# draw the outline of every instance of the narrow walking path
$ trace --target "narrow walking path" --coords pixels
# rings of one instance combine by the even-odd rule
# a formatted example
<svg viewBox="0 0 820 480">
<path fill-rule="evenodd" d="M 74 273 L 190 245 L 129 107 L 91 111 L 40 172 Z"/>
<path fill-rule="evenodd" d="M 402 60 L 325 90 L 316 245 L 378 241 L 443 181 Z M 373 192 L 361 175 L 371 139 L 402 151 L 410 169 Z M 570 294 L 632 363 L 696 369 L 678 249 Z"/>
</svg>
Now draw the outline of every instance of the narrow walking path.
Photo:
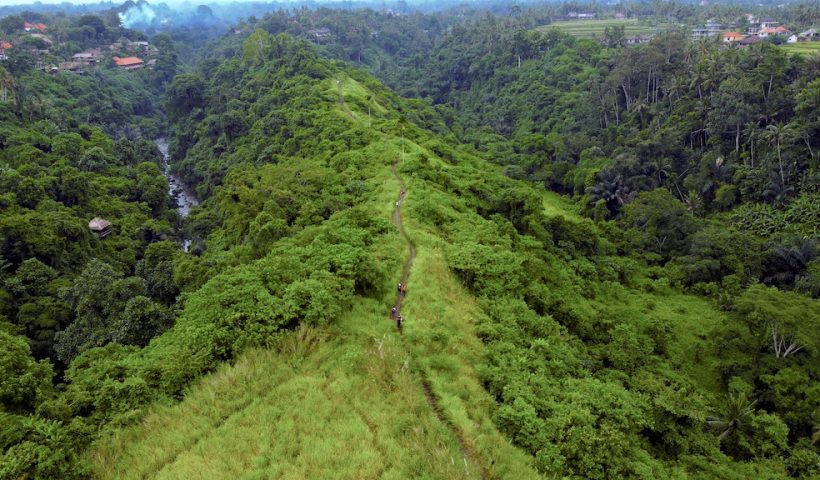
<svg viewBox="0 0 820 480">
<path fill-rule="evenodd" d="M 411 269 L 417 253 L 415 245 L 406 234 L 402 222 L 400 210 L 406 196 L 406 188 L 401 178 L 398 174 L 397 169 L 400 160 L 398 158 L 391 167 L 391 171 L 400 183 L 400 193 L 398 199 L 395 203 L 393 214 L 393 222 L 399 230 L 400 234 L 409 246 L 409 255 L 407 260 L 404 265 L 400 284 L 406 287 Z M 405 292 L 397 291 L 396 301 L 394 303 L 394 307 L 396 308 L 395 317 L 400 317 L 402 304 L 406 295 Z M 399 333 L 402 333 L 401 325 L 397 322 Z"/>
<path fill-rule="evenodd" d="M 421 385 L 426 399 L 437 420 L 449 430 L 456 439 L 462 456 L 467 477 L 474 475 L 471 471 L 471 466 L 478 470 L 480 479 L 485 480 L 490 478 L 488 471 L 480 461 L 475 451 L 465 438 L 463 434 L 445 415 L 432 388 L 426 372 L 422 368 L 421 373 Z M 407 194 L 407 189 L 401 177 L 398 173 L 398 167 L 401 161 L 399 156 L 391 166 L 391 171 L 400 184 L 400 192 L 393 209 L 393 222 L 401 236 L 408 245 L 409 255 L 404 265 L 401 280 L 401 285 L 407 285 L 412 267 L 417 255 L 417 247 L 407 234 L 404 228 L 401 215 L 401 209 Z M 336 79 L 336 85 L 339 97 L 338 102 L 344 114 L 353 121 L 358 121 L 345 102 L 341 79 Z M 396 309 L 393 321 L 401 315 L 401 308 L 406 295 L 403 291 L 397 291 L 396 298 L 394 305 Z M 402 326 L 397 324 L 398 332 L 402 334 Z"/>
<path fill-rule="evenodd" d="M 427 377 L 426 373 L 422 368 L 421 375 L 422 387 L 428 404 L 439 422 L 446 426 L 456 438 L 462 455 L 466 472 L 470 476 L 470 464 L 478 468 L 482 479 L 489 479 L 489 473 L 479 460 L 474 450 L 466 440 L 461 431 L 450 421 L 446 418 Z M 401 236 L 408 244 L 409 252 L 408 258 L 404 265 L 402 274 L 401 285 L 407 285 L 411 269 L 417 254 L 416 246 L 406 233 L 402 223 L 401 208 L 407 194 L 407 189 L 397 170 L 400 161 L 399 157 L 390 168 L 400 185 L 400 193 L 398 199 L 395 203 L 393 213 L 393 222 L 398 229 Z M 401 307 L 406 294 L 399 290 L 394 305 L 396 309 L 396 316 L 401 316 Z M 400 335 L 402 331 L 401 324 L 397 324 Z"/>
</svg>

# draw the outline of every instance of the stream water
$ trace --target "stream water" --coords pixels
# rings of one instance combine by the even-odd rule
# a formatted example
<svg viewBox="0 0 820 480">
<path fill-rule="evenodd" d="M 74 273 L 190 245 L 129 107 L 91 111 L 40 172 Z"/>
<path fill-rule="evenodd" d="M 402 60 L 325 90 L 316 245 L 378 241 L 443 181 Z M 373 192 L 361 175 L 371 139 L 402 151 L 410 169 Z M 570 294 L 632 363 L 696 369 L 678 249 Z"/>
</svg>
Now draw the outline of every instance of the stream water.
<svg viewBox="0 0 820 480">
<path fill-rule="evenodd" d="M 167 179 L 169 186 L 169 192 L 172 197 L 176 199 L 178 207 L 177 209 L 180 217 L 185 218 L 190 212 L 191 208 L 199 204 L 199 202 L 192 189 L 181 180 L 181 179 L 171 172 L 169 160 L 167 139 L 159 138 L 155 142 L 163 157 L 163 172 Z M 182 236 L 183 249 L 187 252 L 190 246 L 191 241 Z"/>
</svg>

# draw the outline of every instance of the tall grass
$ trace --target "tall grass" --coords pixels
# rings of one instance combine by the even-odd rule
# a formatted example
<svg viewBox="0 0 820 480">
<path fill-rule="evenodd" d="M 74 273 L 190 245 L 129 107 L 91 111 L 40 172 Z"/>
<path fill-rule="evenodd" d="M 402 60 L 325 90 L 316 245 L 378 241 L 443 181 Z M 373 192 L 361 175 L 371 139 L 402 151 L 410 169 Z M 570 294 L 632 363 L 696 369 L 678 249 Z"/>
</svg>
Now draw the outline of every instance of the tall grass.
<svg viewBox="0 0 820 480">
<path fill-rule="evenodd" d="M 139 424 L 108 433 L 96 443 L 90 454 L 95 478 L 289 478 L 390 479 L 421 478 L 440 479 L 479 478 L 483 469 L 497 477 L 534 478 L 526 456 L 512 447 L 494 428 L 490 419 L 493 402 L 484 391 L 471 366 L 479 360 L 482 346 L 472 330 L 472 318 L 479 310 L 448 271 L 434 237 L 423 238 L 418 266 L 413 268 L 407 304 L 408 334 L 400 338 L 388 314 L 408 248 L 397 232 L 382 236 L 372 251 L 389 273 L 382 298 L 358 298 L 333 327 L 302 327 L 284 337 L 275 350 L 252 349 L 195 384 L 177 405 L 154 405 Z M 389 219 L 400 185 L 388 168 L 401 154 L 401 140 L 394 134 L 377 133 L 382 140 L 367 147 L 372 175 L 368 185 L 372 214 Z M 368 122 L 365 107 L 369 91 L 355 80 L 341 77 L 339 85 L 333 78 L 328 94 L 341 92 L 345 105 L 339 105 L 340 112 L 353 123 Z M 441 422 L 425 397 L 424 380 L 430 384 L 445 421 Z M 374 105 L 370 111 L 375 131 L 392 125 L 381 116 L 385 109 Z M 418 145 L 405 140 L 406 155 L 434 156 Z M 460 435 L 479 458 L 465 459 L 459 444 Z M 424 193 L 411 190 L 407 202 Z"/>
</svg>

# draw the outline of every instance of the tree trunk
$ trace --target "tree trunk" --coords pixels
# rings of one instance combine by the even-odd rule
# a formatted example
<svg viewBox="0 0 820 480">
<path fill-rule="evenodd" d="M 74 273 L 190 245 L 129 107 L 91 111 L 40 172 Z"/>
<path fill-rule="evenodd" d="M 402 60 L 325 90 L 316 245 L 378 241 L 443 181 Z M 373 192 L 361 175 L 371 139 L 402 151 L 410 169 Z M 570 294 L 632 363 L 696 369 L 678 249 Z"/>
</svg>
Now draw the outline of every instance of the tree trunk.
<svg viewBox="0 0 820 480">
<path fill-rule="evenodd" d="M 741 132 L 740 127 L 740 123 L 737 123 L 736 134 L 736 154 L 739 153 L 740 143 L 740 134 Z"/>
</svg>

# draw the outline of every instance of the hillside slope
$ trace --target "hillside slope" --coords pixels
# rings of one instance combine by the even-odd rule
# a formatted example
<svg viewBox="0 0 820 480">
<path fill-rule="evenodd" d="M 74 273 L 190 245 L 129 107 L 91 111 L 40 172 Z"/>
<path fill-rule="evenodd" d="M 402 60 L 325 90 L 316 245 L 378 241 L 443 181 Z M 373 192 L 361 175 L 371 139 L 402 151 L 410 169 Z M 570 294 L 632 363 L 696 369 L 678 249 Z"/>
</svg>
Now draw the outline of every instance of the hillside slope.
<svg viewBox="0 0 820 480">
<path fill-rule="evenodd" d="M 740 314 L 754 319 L 762 307 L 759 298 L 783 300 L 783 316 L 801 309 L 820 319 L 817 304 L 761 287 L 736 296 L 733 314 L 718 310 L 710 301 L 673 290 L 661 271 L 622 254 L 623 232 L 579 217 L 558 200 L 502 173 L 455 140 L 433 108 L 399 98 L 364 73 L 320 59 L 307 47 L 286 37 L 256 32 L 247 40 L 242 56 L 227 59 L 215 69 L 177 78 L 170 91 L 177 167 L 207 198 L 188 224 L 199 253 L 177 264 L 187 301 L 177 325 L 139 354 L 131 373 L 165 395 L 141 421 L 101 437 L 90 454 L 97 475 L 106 478 L 250 477 L 413 478 L 533 478 L 539 475 L 596 478 L 778 478 L 786 475 L 785 451 L 789 427 L 777 416 L 748 407 L 747 416 L 754 436 L 735 430 L 728 445 L 710 425 L 733 404 L 744 404 L 749 385 L 741 367 L 754 358 L 755 327 L 741 321 Z M 388 315 L 409 257 L 413 260 L 402 310 L 405 321 L 401 335 Z M 113 368 L 104 375 L 126 384 L 137 381 Z M 396 200 L 401 199 L 401 226 L 391 223 Z M 218 366 L 220 370 L 191 385 L 192 380 Z M 125 423 L 143 412 L 124 411 Z M 170 407 L 167 400 L 180 396 L 183 401 Z"/>
<path fill-rule="evenodd" d="M 492 400 L 483 390 L 472 365 L 481 358 L 482 345 L 472 330 L 477 307 L 469 308 L 469 295 L 449 273 L 442 257 L 422 252 L 417 266 L 411 270 L 410 290 L 404 304 L 406 318 L 402 336 L 389 314 L 407 253 L 406 239 L 394 228 L 374 243 L 372 252 L 388 269 L 380 298 L 356 297 L 348 310 L 327 327 L 302 327 L 283 339 L 276 349 L 250 351 L 197 384 L 177 406 L 155 406 L 139 425 L 100 440 L 91 455 L 96 475 L 102 478 L 234 478 L 239 477 L 320 478 L 537 478 L 526 456 L 510 445 L 490 420 Z M 376 95 L 353 79 L 341 73 L 323 82 L 329 95 L 338 90 L 338 99 L 332 110 L 352 127 L 370 129 L 369 143 L 358 151 L 372 161 L 357 167 L 368 172 L 368 194 L 358 207 L 378 218 L 390 219 L 401 187 L 389 164 L 402 158 L 402 138 L 385 131 L 394 126 L 383 107 L 371 108 L 371 116 L 355 106 Z M 449 333 L 461 332 L 462 337 L 440 351 L 424 340 L 436 327 L 432 323 L 445 314 Z M 436 369 L 439 362 L 450 364 L 447 373 Z M 357 154 L 351 149 L 344 156 Z"/>
</svg>

